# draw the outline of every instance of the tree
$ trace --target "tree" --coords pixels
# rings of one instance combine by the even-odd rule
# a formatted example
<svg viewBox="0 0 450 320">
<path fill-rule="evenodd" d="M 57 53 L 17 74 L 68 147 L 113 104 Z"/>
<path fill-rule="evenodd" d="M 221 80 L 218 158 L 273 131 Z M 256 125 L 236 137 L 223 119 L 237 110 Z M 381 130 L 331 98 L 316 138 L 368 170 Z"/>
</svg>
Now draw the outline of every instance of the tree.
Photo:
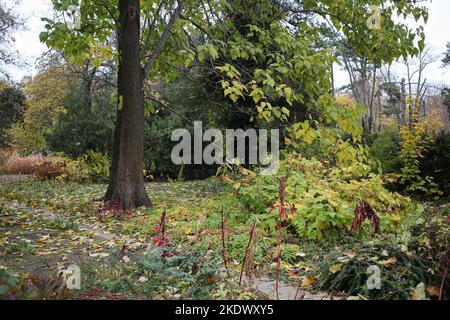
<svg viewBox="0 0 450 320">
<path fill-rule="evenodd" d="M 14 41 L 13 34 L 22 24 L 22 22 L 13 11 L 12 9 L 7 7 L 3 1 L 0 1 L 0 75 L 7 77 L 9 77 L 4 67 L 15 62 L 17 57 L 15 53 L 10 50 L 9 48 Z M 15 0 L 13 3 L 16 4 L 19 2 Z"/>
<path fill-rule="evenodd" d="M 88 59 L 99 65 L 106 55 L 114 54 L 118 65 L 117 92 L 117 115 L 112 148 L 112 162 L 109 185 L 104 200 L 113 202 L 118 201 L 123 209 L 131 209 L 141 206 L 150 206 L 151 203 L 145 189 L 143 172 L 144 138 L 144 81 L 151 73 L 156 60 L 164 49 L 170 37 L 173 27 L 179 18 L 184 7 L 182 1 L 148 1 L 142 2 L 138 0 L 124 0 L 114 1 L 104 0 L 102 1 L 84 1 L 81 5 L 81 30 L 70 28 L 62 22 L 45 19 L 49 31 L 41 34 L 41 39 L 50 47 L 63 50 L 73 61 L 82 64 Z M 53 0 L 53 6 L 59 13 L 71 15 L 71 1 Z M 117 36 L 117 47 L 115 48 L 106 44 L 112 33 Z"/>
<path fill-rule="evenodd" d="M 450 42 L 448 42 L 446 46 L 447 47 L 447 51 L 444 54 L 444 58 L 442 60 L 443 66 L 446 67 L 450 65 Z"/>
<path fill-rule="evenodd" d="M 25 155 L 48 152 L 49 148 L 45 137 L 52 132 L 58 113 L 64 111 L 64 99 L 70 86 L 70 82 L 67 76 L 69 71 L 58 61 L 54 61 L 42 69 L 33 77 L 25 79 L 22 84 L 24 92 L 27 98 L 27 107 L 24 113 L 24 117 L 23 122 L 15 123 L 11 129 L 11 134 L 14 144 L 18 146 L 20 152 Z"/>
<path fill-rule="evenodd" d="M 441 93 L 442 98 L 442 102 L 447 108 L 449 115 L 449 119 L 450 117 L 450 88 L 444 88 Z"/>
<path fill-rule="evenodd" d="M 24 113 L 26 99 L 25 96 L 21 90 L 15 87 L 6 87 L 0 91 L 0 146 L 4 146 L 9 144 L 9 140 L 7 136 L 8 131 L 13 124 L 19 122 L 23 120 L 23 111 Z"/>
<path fill-rule="evenodd" d="M 87 59 L 101 63 L 104 54 L 114 54 L 118 65 L 118 106 L 110 184 L 104 200 L 111 201 L 119 200 L 123 208 L 127 209 L 150 204 L 144 188 L 142 172 L 144 98 L 143 93 L 144 83 L 157 75 L 170 79 L 180 67 L 198 68 L 198 62 L 210 60 L 214 70 L 214 78 L 233 107 L 239 107 L 241 100 L 245 100 L 244 105 L 254 112 L 260 121 L 272 122 L 276 119 L 284 121 L 295 116 L 299 108 L 307 112 L 301 118 L 312 116 L 329 124 L 340 122 L 341 126 L 354 131 L 360 130 L 339 118 L 349 110 L 336 110 L 333 100 L 331 81 L 327 74 L 333 61 L 332 53 L 325 48 L 319 48 L 313 44 L 320 39 L 320 29 L 308 19 L 306 23 L 293 23 L 294 15 L 297 22 L 310 15 L 330 19 L 336 30 L 343 33 L 360 55 L 368 54 L 371 62 L 378 64 L 382 61 L 391 61 L 397 57 L 419 51 L 414 47 L 415 31 L 392 19 L 392 13 L 413 14 L 416 19 L 426 15 L 426 10 L 416 7 L 415 1 L 411 2 L 373 1 L 380 5 L 386 5 L 383 11 L 385 31 L 368 33 L 367 21 L 370 15 L 366 1 L 344 0 L 340 1 L 322 0 L 296 1 L 242 0 L 198 1 L 178 0 L 119 1 L 105 0 L 96 1 L 86 0 L 81 5 L 81 30 L 71 29 L 61 21 L 46 19 L 48 31 L 41 34 L 41 40 L 51 48 L 63 50 L 75 62 L 82 64 Z M 53 0 L 54 7 L 59 13 L 67 15 L 72 1 Z M 106 39 L 115 33 L 118 38 L 118 48 L 105 45 Z M 267 13 L 267 19 L 252 13 L 253 8 L 257 12 Z M 314 140 L 312 131 L 308 131 L 306 141 Z M 183 61 L 178 52 L 185 48 Z M 260 8 L 273 8 L 273 12 L 264 11 Z"/>
</svg>

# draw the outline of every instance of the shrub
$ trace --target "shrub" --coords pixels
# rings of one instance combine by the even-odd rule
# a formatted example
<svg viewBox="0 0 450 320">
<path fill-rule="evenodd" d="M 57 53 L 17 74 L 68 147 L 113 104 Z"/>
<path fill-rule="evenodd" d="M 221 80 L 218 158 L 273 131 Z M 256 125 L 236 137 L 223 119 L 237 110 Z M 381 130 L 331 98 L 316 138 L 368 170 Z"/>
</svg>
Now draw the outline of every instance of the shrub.
<svg viewBox="0 0 450 320">
<path fill-rule="evenodd" d="M 375 158 L 380 161 L 383 171 L 387 173 L 399 172 L 401 167 L 399 156 L 400 148 L 400 140 L 399 136 L 396 132 L 390 131 L 385 131 L 381 133 L 372 137 L 373 140 L 370 146 L 370 154 Z"/>
<path fill-rule="evenodd" d="M 60 178 L 66 181 L 71 181 L 81 183 L 91 183 L 93 182 L 98 183 L 107 182 L 109 175 L 109 170 L 111 163 L 109 157 L 105 154 L 98 152 L 89 150 L 86 154 L 74 160 L 62 155 L 58 157 L 64 162 L 64 166 L 62 174 Z"/>
<path fill-rule="evenodd" d="M 41 181 L 54 179 L 62 174 L 64 164 L 61 162 L 52 161 L 50 160 L 51 161 L 46 161 L 40 164 L 35 168 L 34 173 L 37 177 Z"/>
<path fill-rule="evenodd" d="M 416 122 L 413 127 L 403 126 L 400 133 L 401 135 L 401 143 L 400 160 L 402 165 L 400 177 L 400 184 L 404 187 L 404 191 L 408 193 L 425 195 L 426 196 L 437 196 L 442 194 L 432 177 L 423 175 L 420 170 L 420 161 L 424 158 L 424 154 L 428 149 L 432 141 L 431 137 L 425 135 L 425 128 Z"/>
<path fill-rule="evenodd" d="M 403 224 L 417 208 L 409 198 L 388 191 L 384 186 L 384 182 L 381 176 L 373 173 L 362 174 L 365 170 L 365 165 L 358 163 L 349 166 L 329 167 L 326 162 L 320 162 L 314 158 L 310 160 L 294 155 L 289 155 L 282 161 L 276 177 L 272 176 L 257 176 L 250 184 L 240 188 L 238 192 L 241 199 L 251 210 L 258 214 L 263 214 L 267 212 L 270 205 L 276 200 L 278 192 L 278 177 L 287 176 L 286 189 L 286 200 L 293 204 L 295 208 L 296 215 L 289 218 L 289 222 L 293 225 L 300 236 L 310 239 L 316 239 L 336 236 L 349 229 L 352 222 L 356 205 L 362 201 L 367 200 L 377 213 L 381 220 L 380 233 L 399 231 Z"/>
<path fill-rule="evenodd" d="M 439 189 L 446 195 L 450 195 L 450 134 L 446 133 L 441 133 L 435 137 L 433 143 L 430 145 L 428 150 L 424 152 L 424 157 L 421 161 L 420 166 L 420 171 L 426 176 L 430 176 L 434 178 L 435 182 L 439 185 Z"/>
<path fill-rule="evenodd" d="M 422 282 L 429 288 L 439 282 L 439 277 L 430 273 L 430 262 L 408 251 L 406 247 L 392 242 L 386 239 L 359 244 L 349 245 L 337 248 L 322 258 L 319 264 L 317 286 L 323 290 L 332 290 L 343 291 L 350 295 L 360 295 L 373 299 L 411 299 L 416 286 Z M 368 271 L 369 266 L 376 266 L 380 268 L 380 289 L 368 289 L 367 280 L 372 275 Z"/>
<path fill-rule="evenodd" d="M 62 276 L 58 275 L 51 276 L 34 274 L 20 277 L 14 276 L 5 270 L 0 270 L 0 300 L 57 300 L 68 299 L 73 293 L 67 288 Z"/>
<path fill-rule="evenodd" d="M 443 275 L 446 265 L 450 249 L 449 245 L 450 225 L 450 208 L 447 204 L 439 207 L 428 207 L 423 214 L 419 218 L 415 220 L 415 223 L 411 229 L 409 247 L 414 249 L 416 255 L 429 262 L 431 271 L 437 276 Z M 447 281 L 443 290 L 447 297 L 450 293 L 450 281 Z"/>
</svg>

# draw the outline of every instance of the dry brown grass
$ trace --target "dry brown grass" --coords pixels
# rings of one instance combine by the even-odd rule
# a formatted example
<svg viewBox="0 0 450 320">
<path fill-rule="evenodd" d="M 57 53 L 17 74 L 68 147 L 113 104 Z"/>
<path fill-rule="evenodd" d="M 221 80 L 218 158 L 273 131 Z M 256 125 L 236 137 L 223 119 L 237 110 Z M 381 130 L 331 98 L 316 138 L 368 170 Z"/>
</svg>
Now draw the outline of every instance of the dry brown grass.
<svg viewBox="0 0 450 320">
<path fill-rule="evenodd" d="M 51 160 L 49 158 L 41 155 L 37 155 L 22 157 L 15 155 L 11 155 L 6 161 L 2 169 L 2 173 L 7 174 L 32 174 L 38 166 L 46 162 L 48 162 Z"/>
</svg>

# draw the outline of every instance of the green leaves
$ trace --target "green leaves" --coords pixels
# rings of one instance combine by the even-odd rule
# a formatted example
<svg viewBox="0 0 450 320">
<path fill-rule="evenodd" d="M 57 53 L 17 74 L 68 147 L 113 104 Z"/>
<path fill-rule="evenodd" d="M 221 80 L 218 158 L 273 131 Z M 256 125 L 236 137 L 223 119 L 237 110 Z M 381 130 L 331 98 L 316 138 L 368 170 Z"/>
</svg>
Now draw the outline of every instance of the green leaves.
<svg viewBox="0 0 450 320">
<path fill-rule="evenodd" d="M 292 154 L 282 161 L 276 177 L 259 176 L 251 183 L 238 191 L 241 198 L 253 212 L 264 214 L 277 197 L 277 177 L 289 176 L 286 185 L 286 200 L 295 205 L 296 215 L 289 220 L 300 236 L 309 239 L 316 239 L 336 237 L 350 226 L 353 216 L 353 211 L 357 203 L 366 198 L 377 211 L 381 218 L 382 232 L 399 232 L 404 223 L 416 208 L 409 199 L 388 191 L 383 185 L 383 181 L 380 176 L 373 174 L 367 174 L 367 169 L 363 163 L 355 163 L 338 167 L 330 166 L 324 161 L 313 159 L 309 160 L 298 155 Z"/>
</svg>

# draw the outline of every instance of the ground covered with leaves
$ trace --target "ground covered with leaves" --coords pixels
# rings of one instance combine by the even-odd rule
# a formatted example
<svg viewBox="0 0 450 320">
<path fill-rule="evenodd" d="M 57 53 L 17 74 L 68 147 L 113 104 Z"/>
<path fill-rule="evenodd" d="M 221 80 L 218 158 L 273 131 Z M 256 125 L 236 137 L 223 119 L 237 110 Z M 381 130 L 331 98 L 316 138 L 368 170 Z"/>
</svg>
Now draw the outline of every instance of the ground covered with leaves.
<svg viewBox="0 0 450 320">
<path fill-rule="evenodd" d="M 299 236 L 298 223 L 284 225 L 280 242 L 277 238 L 277 230 L 270 221 L 270 214 L 257 214 L 242 197 L 243 189 L 237 190 L 216 177 L 201 181 L 171 182 L 153 182 L 146 186 L 153 203 L 151 210 L 142 208 L 129 212 L 116 211 L 113 205 L 106 207 L 100 200 L 107 186 L 98 184 L 81 184 L 52 181 L 39 181 L 33 178 L 19 180 L 2 177 L 0 189 L 0 293 L 4 298 L 89 299 L 245 299 L 276 298 L 276 286 L 281 299 L 326 299 L 367 298 L 384 299 L 436 298 L 440 293 L 442 264 L 438 257 L 448 246 L 447 238 L 439 239 L 440 235 L 448 233 L 448 227 L 443 223 L 450 212 L 446 205 L 425 209 L 421 228 L 412 229 L 402 235 L 356 236 L 346 235 L 339 238 L 316 241 Z M 66 290 L 57 273 L 75 263 L 81 269 L 81 290 Z M 367 268 L 371 265 L 380 266 L 383 286 L 381 290 L 367 290 Z M 301 211 L 297 210 L 295 221 L 301 221 Z"/>
</svg>

